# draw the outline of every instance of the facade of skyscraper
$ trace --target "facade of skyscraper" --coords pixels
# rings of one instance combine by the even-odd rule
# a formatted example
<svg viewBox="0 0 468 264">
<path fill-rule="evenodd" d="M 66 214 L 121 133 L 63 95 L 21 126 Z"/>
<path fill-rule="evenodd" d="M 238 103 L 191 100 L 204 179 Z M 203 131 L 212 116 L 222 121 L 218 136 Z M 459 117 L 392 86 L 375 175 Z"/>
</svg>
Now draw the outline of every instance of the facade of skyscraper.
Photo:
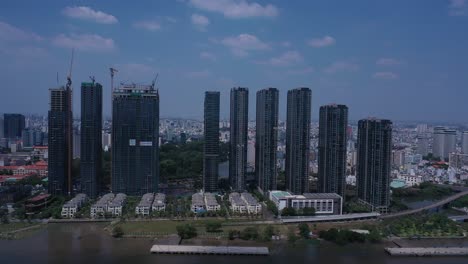
<svg viewBox="0 0 468 264">
<path fill-rule="evenodd" d="M 346 180 L 346 166 L 347 154 L 346 150 L 347 144 L 347 137 L 346 132 L 348 124 L 348 107 L 344 105 L 339 105 L 333 104 L 320 107 L 319 122 L 318 165 L 318 191 L 324 193 L 335 193 L 345 198 Z"/>
<path fill-rule="evenodd" d="M 258 186 L 261 192 L 265 192 L 277 189 L 277 168 L 276 159 L 278 135 L 278 116 L 279 112 L 278 108 L 279 100 L 279 93 L 277 88 L 269 88 L 257 91 L 256 104 L 256 129 L 255 152 L 255 170 Z"/>
<path fill-rule="evenodd" d="M 24 115 L 20 114 L 4 114 L 3 129 L 3 133 L 5 138 L 12 139 L 20 139 L 22 136 L 22 132 L 25 127 L 25 119 Z"/>
<path fill-rule="evenodd" d="M 138 85 L 132 84 L 121 86 L 113 91 L 112 158 L 112 192 L 117 193 L 124 193 L 128 195 L 142 195 L 149 192 L 155 192 L 158 190 L 159 176 L 159 92 L 150 85 Z"/>
<path fill-rule="evenodd" d="M 62 87 L 55 89 L 50 89 L 50 109 L 48 113 L 48 185 L 49 193 L 55 195 L 70 195 L 72 191 L 71 166 L 73 145 L 72 136 L 72 125 L 73 121 L 72 108 L 72 89 Z"/>
<path fill-rule="evenodd" d="M 204 141 L 203 184 L 203 190 L 206 192 L 214 192 L 218 190 L 218 176 L 219 142 L 220 96 L 220 92 L 212 91 L 205 92 L 204 111 Z"/>
<path fill-rule="evenodd" d="M 239 87 L 240 88 L 232 88 L 230 95 L 230 147 L 229 170 L 229 179 L 232 190 L 240 191 L 245 190 L 245 181 L 247 165 L 247 152 L 248 114 L 248 98 L 249 96 L 248 89 Z"/>
<path fill-rule="evenodd" d="M 434 157 L 438 157 L 443 160 L 449 158 L 449 153 L 455 152 L 456 148 L 456 131 L 449 129 L 445 127 L 435 127 L 433 133 L 433 142 L 432 153 Z"/>
<path fill-rule="evenodd" d="M 358 123 L 357 171 L 356 169 L 358 198 L 362 202 L 368 206 L 374 211 L 387 212 L 390 202 L 390 177 L 392 149 L 392 123 L 390 120 L 370 119 L 362 119 Z"/>
<path fill-rule="evenodd" d="M 81 121 L 80 164 L 81 192 L 92 198 L 96 198 L 101 191 L 102 177 L 101 171 L 102 147 L 102 87 L 100 83 L 91 82 L 93 83 L 82 83 L 81 88 Z"/>
<path fill-rule="evenodd" d="M 428 155 L 429 151 L 429 148 L 428 139 L 426 135 L 421 135 L 417 137 L 417 148 L 416 152 L 421 155 L 424 156 Z"/>
<path fill-rule="evenodd" d="M 296 88 L 288 91 L 287 98 L 286 152 L 285 170 L 286 180 L 286 189 L 294 194 L 302 194 L 309 191 L 309 163 L 311 112 L 311 99 L 312 93 L 309 88 Z"/>
</svg>

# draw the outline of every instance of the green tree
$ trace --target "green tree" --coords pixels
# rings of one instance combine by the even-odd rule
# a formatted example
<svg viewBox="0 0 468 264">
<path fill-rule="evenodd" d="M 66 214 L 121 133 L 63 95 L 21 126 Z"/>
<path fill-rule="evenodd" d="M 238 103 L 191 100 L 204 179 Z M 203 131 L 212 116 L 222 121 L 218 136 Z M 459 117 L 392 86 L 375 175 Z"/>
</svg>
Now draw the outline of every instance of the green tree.
<svg viewBox="0 0 468 264">
<path fill-rule="evenodd" d="M 241 239 L 246 240 L 255 240 L 259 237 L 258 230 L 254 227 L 246 227 L 245 229 L 241 231 L 240 236 Z"/>
<path fill-rule="evenodd" d="M 112 230 L 112 236 L 116 238 L 119 238 L 123 236 L 124 234 L 123 229 L 119 226 L 115 226 Z"/>
<path fill-rule="evenodd" d="M 222 226 L 220 222 L 216 221 L 210 221 L 205 224 L 205 227 L 207 232 L 216 233 L 221 232 L 221 228 Z"/>
<path fill-rule="evenodd" d="M 275 233 L 275 231 L 272 225 L 268 225 L 264 228 L 263 233 L 263 240 L 268 241 L 270 241 L 272 237 Z"/>
<path fill-rule="evenodd" d="M 178 225 L 176 228 L 178 235 L 183 239 L 189 239 L 197 236 L 197 231 L 195 227 L 190 224 L 186 224 L 182 225 Z"/>
<path fill-rule="evenodd" d="M 294 208 L 290 207 L 286 207 L 282 210 L 281 215 L 284 216 L 296 216 L 297 214 L 296 210 Z"/>
<path fill-rule="evenodd" d="M 299 232 L 302 237 L 306 239 L 309 239 L 310 237 L 310 229 L 308 225 L 309 224 L 304 223 L 300 223 L 298 227 L 299 227 Z"/>
</svg>

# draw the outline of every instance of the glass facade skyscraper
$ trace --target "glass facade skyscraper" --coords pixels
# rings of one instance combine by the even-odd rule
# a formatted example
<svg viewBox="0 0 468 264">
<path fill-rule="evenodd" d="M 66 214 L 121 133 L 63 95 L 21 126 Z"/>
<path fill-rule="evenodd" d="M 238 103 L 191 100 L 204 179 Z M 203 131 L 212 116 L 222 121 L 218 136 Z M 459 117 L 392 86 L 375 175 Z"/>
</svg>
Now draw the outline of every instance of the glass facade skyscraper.
<svg viewBox="0 0 468 264">
<path fill-rule="evenodd" d="M 324 193 L 335 193 L 345 198 L 346 176 L 346 167 L 347 155 L 346 151 L 347 141 L 347 137 L 346 132 L 348 124 L 348 108 L 344 105 L 333 104 L 320 107 L 319 120 L 319 132 L 318 155 L 318 191 Z"/>
<path fill-rule="evenodd" d="M 149 85 L 138 85 L 132 84 L 121 86 L 113 91 L 112 158 L 112 192 L 117 193 L 124 193 L 128 195 L 142 195 L 149 192 L 155 192 L 158 190 L 159 176 L 159 92 Z"/>
<path fill-rule="evenodd" d="M 286 162 L 285 166 L 286 184 L 286 189 L 295 194 L 302 194 L 309 191 L 309 160 L 311 113 L 311 99 L 312 93 L 309 88 L 296 88 L 288 91 L 287 100 L 287 115 L 286 138 Z"/>
<path fill-rule="evenodd" d="M 18 139 L 22 137 L 22 132 L 25 127 L 25 119 L 24 115 L 20 114 L 4 114 L 3 135 L 5 138 L 12 139 Z"/>
<path fill-rule="evenodd" d="M 239 88 L 232 88 L 230 95 L 230 147 L 229 170 L 229 179 L 232 190 L 240 191 L 245 190 L 245 183 L 247 164 L 247 152 L 248 114 L 248 100 L 249 94 L 247 88 L 237 87 Z"/>
<path fill-rule="evenodd" d="M 357 161 L 357 183 L 358 199 L 367 205 L 374 211 L 385 213 L 388 209 L 390 202 L 390 176 L 392 148 L 392 122 L 389 120 L 373 119 L 363 119 L 358 122 Z"/>
<path fill-rule="evenodd" d="M 205 92 L 204 111 L 204 133 L 203 178 L 203 190 L 206 192 L 215 192 L 218 188 L 218 176 L 219 142 L 220 96 L 220 92 L 212 91 Z"/>
<path fill-rule="evenodd" d="M 101 170 L 102 158 L 102 88 L 101 84 L 92 82 L 93 83 L 82 83 L 81 88 L 81 112 L 80 163 L 81 191 L 93 199 L 98 196 L 101 190 L 102 178 Z"/>
<path fill-rule="evenodd" d="M 269 88 L 257 91 L 256 104 L 256 129 L 255 152 L 255 170 L 258 186 L 261 191 L 265 192 L 277 189 L 277 169 L 276 158 L 278 135 L 278 115 L 279 93 L 277 88 Z"/>
</svg>

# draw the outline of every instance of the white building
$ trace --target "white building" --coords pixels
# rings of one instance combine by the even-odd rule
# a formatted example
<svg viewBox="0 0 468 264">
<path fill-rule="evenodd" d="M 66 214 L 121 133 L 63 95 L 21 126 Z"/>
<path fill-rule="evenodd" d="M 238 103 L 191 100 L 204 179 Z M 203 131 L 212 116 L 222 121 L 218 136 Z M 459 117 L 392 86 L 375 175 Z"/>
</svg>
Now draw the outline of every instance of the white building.
<svg viewBox="0 0 468 264">
<path fill-rule="evenodd" d="M 154 198 L 154 194 L 152 193 L 148 193 L 144 194 L 138 205 L 137 205 L 135 209 L 135 213 L 136 215 L 145 216 L 149 216 L 151 212 L 151 209 Z"/>
<path fill-rule="evenodd" d="M 236 192 L 232 192 L 234 193 L 229 194 L 229 201 L 231 205 L 230 208 L 232 212 L 241 214 L 245 214 L 249 211 L 247 211 L 247 206 L 246 202 L 242 199 L 240 194 Z"/>
<path fill-rule="evenodd" d="M 86 194 L 82 193 L 78 194 L 72 199 L 64 204 L 62 208 L 61 214 L 62 218 L 74 218 L 76 214 L 87 200 L 87 198 Z"/>
<path fill-rule="evenodd" d="M 113 200 L 109 203 L 107 212 L 111 214 L 113 218 L 114 217 L 118 217 L 122 216 L 123 212 L 123 207 L 125 203 L 126 199 L 126 195 L 122 193 L 118 193 Z"/>
<path fill-rule="evenodd" d="M 195 213 L 205 211 L 205 204 L 203 194 L 199 193 L 196 193 L 192 195 L 192 200 L 191 211 Z"/>
<path fill-rule="evenodd" d="M 112 193 L 108 193 L 100 198 L 95 204 L 91 206 L 90 216 L 93 218 L 104 216 L 105 214 L 108 210 L 108 204 L 114 199 L 115 195 Z"/>
<path fill-rule="evenodd" d="M 404 174 L 406 175 L 398 175 L 398 179 L 404 180 L 406 184 L 407 187 L 411 187 L 417 185 L 418 185 L 423 182 L 423 178 L 422 176 L 412 175 Z"/>
<path fill-rule="evenodd" d="M 165 194 L 159 193 L 157 193 L 154 198 L 154 200 L 152 206 L 152 210 L 155 211 L 165 211 L 166 207 L 166 198 Z"/>
<path fill-rule="evenodd" d="M 305 193 L 302 195 L 292 195 L 291 193 L 283 191 L 270 191 L 269 196 L 270 200 L 274 202 L 277 207 L 280 211 L 287 207 L 297 209 L 309 208 L 314 207 L 316 215 L 333 215 L 342 214 L 343 198 L 337 194 L 333 193 Z"/>
<path fill-rule="evenodd" d="M 260 214 L 262 211 L 262 207 L 255 197 L 254 197 L 249 193 L 245 192 L 241 194 L 241 197 L 245 202 L 247 206 L 247 210 L 249 214 Z"/>
<path fill-rule="evenodd" d="M 221 210 L 221 207 L 217 201 L 215 195 L 211 193 L 205 193 L 204 196 L 205 206 L 207 211 L 217 211 Z"/>
</svg>

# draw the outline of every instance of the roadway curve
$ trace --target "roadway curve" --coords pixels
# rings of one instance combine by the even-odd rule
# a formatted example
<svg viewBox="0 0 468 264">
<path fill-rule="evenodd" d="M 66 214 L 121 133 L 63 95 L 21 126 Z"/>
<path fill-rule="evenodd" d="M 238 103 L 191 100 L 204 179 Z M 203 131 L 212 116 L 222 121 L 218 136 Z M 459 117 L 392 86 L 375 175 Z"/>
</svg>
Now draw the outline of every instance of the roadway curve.
<svg viewBox="0 0 468 264">
<path fill-rule="evenodd" d="M 423 211 L 439 207 L 446 204 L 451 202 L 466 195 L 468 195 L 468 189 L 463 191 L 455 194 L 437 202 L 427 206 L 421 208 L 394 213 L 392 214 L 382 215 L 378 218 L 383 219 L 398 217 L 413 214 L 419 213 Z"/>
</svg>

